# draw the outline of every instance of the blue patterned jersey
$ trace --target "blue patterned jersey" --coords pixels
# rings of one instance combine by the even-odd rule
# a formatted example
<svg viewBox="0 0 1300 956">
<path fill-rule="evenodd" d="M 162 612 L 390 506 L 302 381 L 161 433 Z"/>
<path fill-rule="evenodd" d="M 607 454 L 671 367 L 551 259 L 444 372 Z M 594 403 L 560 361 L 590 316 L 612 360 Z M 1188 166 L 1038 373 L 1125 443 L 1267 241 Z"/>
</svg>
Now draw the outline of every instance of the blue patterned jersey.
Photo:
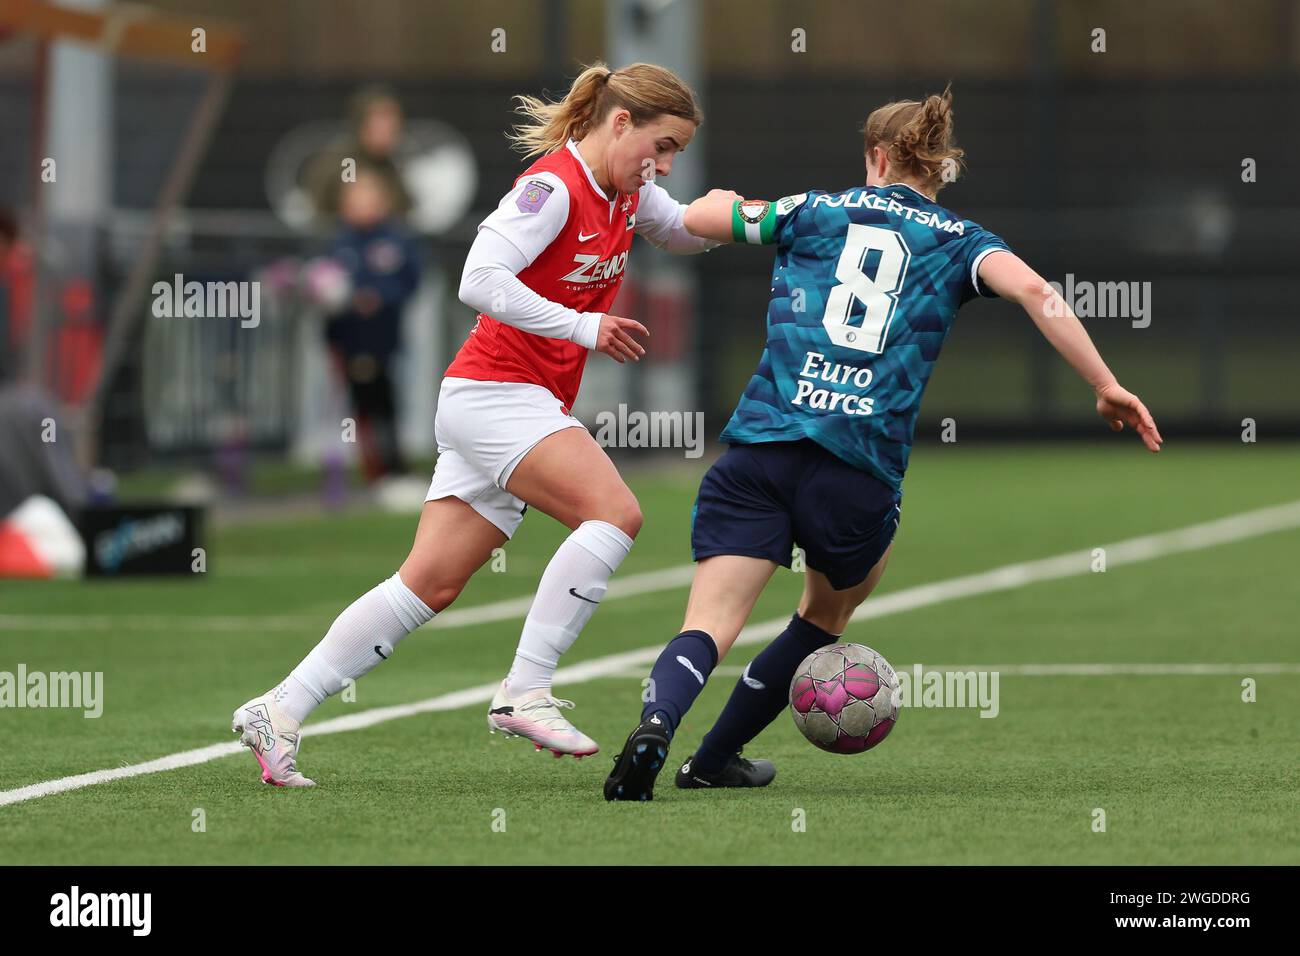
<svg viewBox="0 0 1300 956">
<path fill-rule="evenodd" d="M 963 220 L 907 185 L 861 186 L 836 193 L 812 191 L 769 204 L 756 201 L 739 202 L 733 221 L 736 239 L 778 244 L 767 319 L 767 342 L 759 364 L 720 440 L 735 444 L 812 439 L 843 460 L 898 488 L 905 472 L 922 394 L 959 307 L 976 295 L 994 295 L 978 283 L 977 269 L 985 254 L 1008 247 L 1003 240 L 969 220 Z"/>
</svg>

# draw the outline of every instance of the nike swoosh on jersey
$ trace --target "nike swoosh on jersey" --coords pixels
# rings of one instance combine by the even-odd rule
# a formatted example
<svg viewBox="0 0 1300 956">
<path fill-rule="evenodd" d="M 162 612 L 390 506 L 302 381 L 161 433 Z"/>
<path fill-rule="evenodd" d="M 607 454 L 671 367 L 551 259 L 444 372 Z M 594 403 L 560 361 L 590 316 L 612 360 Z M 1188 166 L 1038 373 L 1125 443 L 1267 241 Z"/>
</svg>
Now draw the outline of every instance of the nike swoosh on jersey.
<svg viewBox="0 0 1300 956">
<path fill-rule="evenodd" d="M 598 236 L 600 232 L 593 233 L 589 235 L 585 235 L 580 231 L 578 235 L 578 241 L 583 242 L 587 241 Z"/>
</svg>

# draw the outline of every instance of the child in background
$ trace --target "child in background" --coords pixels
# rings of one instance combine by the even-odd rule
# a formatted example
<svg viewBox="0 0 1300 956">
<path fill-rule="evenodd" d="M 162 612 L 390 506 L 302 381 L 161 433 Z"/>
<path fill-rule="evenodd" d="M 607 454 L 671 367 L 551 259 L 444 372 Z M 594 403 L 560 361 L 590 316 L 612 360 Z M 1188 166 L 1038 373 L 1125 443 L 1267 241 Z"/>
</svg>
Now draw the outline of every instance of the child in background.
<svg viewBox="0 0 1300 956">
<path fill-rule="evenodd" d="M 399 347 L 401 317 L 406 304 L 414 294 L 419 282 L 418 251 L 413 237 L 407 233 L 395 212 L 395 200 L 384 177 L 367 165 L 360 165 L 354 182 L 342 184 L 339 205 L 341 229 L 331 248 L 331 255 L 348 273 L 352 290 L 350 303 L 327 324 L 326 337 L 343 370 L 358 423 L 365 474 L 369 482 L 407 471 L 398 444 L 392 360 Z"/>
</svg>

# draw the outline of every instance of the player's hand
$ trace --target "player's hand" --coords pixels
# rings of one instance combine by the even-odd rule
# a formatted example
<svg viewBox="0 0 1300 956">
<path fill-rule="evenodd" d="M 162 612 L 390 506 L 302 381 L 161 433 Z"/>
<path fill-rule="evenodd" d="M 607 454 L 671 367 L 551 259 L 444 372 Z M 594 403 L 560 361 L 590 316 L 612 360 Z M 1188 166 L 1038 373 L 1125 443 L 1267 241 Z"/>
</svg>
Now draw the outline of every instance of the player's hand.
<svg viewBox="0 0 1300 956">
<path fill-rule="evenodd" d="M 744 197 L 731 190 L 717 188 L 713 188 L 707 193 L 705 198 L 711 200 L 727 202 L 729 204 L 743 199 Z"/>
<path fill-rule="evenodd" d="M 648 338 L 650 332 L 640 323 L 631 319 L 606 313 L 601 319 L 596 346 L 596 350 L 610 356 L 620 363 L 624 363 L 628 359 L 639 361 L 646 351 L 630 334 L 635 331 Z"/>
<path fill-rule="evenodd" d="M 1146 407 L 1137 396 L 1127 391 L 1116 382 L 1098 389 L 1096 408 L 1099 415 L 1107 421 L 1113 431 L 1121 431 L 1126 424 L 1135 429 L 1151 452 L 1160 452 L 1162 439 L 1153 418 Z"/>
</svg>

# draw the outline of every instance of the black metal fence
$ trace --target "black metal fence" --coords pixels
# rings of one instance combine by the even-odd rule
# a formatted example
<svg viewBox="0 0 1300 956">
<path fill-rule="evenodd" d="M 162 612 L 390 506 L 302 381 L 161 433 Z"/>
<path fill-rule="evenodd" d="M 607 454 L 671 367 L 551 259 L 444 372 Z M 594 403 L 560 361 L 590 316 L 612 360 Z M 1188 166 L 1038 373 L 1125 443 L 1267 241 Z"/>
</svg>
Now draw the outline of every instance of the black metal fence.
<svg viewBox="0 0 1300 956">
<path fill-rule="evenodd" d="M 957 135 L 967 152 L 968 174 L 941 196 L 954 210 L 1000 234 L 1048 279 L 1067 285 L 1133 283 L 1146 293 L 1147 316 L 1089 318 L 1086 323 L 1120 379 L 1143 395 L 1168 433 L 1232 434 L 1249 417 L 1274 434 L 1300 435 L 1300 316 L 1300 104 L 1300 80 L 1287 74 L 1230 80 L 1066 81 L 1035 83 L 956 77 Z M 871 107 L 940 88 L 951 78 L 935 74 L 887 83 L 842 76 L 757 81 L 713 75 L 705 87 L 708 183 L 773 198 L 811 188 L 841 189 L 863 180 L 859 127 Z M 1020 312 L 1007 304 L 979 301 L 961 313 L 922 409 L 922 436 L 951 416 L 970 428 L 1021 434 L 1095 434 L 1088 395 Z M 296 123 L 337 116 L 354 83 L 258 78 L 241 79 L 190 197 L 190 206 L 211 210 L 265 210 L 264 162 L 278 138 Z M 710 431 L 721 427 L 759 354 L 771 261 L 770 252 L 726 248 L 694 260 L 700 282 L 694 328 L 699 370 L 695 407 L 705 410 Z M 464 132 L 482 164 L 474 213 L 438 246 L 446 272 L 455 277 L 476 223 L 523 167 L 502 138 L 518 83 L 421 81 L 395 85 L 409 115 L 437 117 Z M 160 90 L 155 77 L 127 66 L 119 69 L 118 109 L 123 116 L 152 118 L 150 124 L 121 120 L 115 145 L 116 203 L 123 207 L 147 208 L 157 184 L 145 127 L 180 127 L 193 97 Z M 159 350 L 143 335 L 119 382 L 113 434 L 151 440 L 143 403 L 159 399 L 148 365 Z M 236 236 L 205 251 L 187 269 L 242 274 L 267 251 L 294 243 L 284 236 L 264 248 Z M 12 77 L 0 84 L 0 137 L 19 145 L 31 120 L 30 85 Z M 0 175 L 0 203 L 28 202 L 30 177 Z M 129 239 L 107 261 L 102 283 L 109 293 L 130 250 Z M 22 151 L 5 149 L 3 170 L 22 167 Z M 457 339 L 472 317 L 466 311 L 446 334 Z M 258 401 L 275 401 L 272 389 L 249 393 Z M 241 359 L 230 368 L 265 377 Z M 200 416 L 209 405 L 185 406 Z"/>
</svg>

